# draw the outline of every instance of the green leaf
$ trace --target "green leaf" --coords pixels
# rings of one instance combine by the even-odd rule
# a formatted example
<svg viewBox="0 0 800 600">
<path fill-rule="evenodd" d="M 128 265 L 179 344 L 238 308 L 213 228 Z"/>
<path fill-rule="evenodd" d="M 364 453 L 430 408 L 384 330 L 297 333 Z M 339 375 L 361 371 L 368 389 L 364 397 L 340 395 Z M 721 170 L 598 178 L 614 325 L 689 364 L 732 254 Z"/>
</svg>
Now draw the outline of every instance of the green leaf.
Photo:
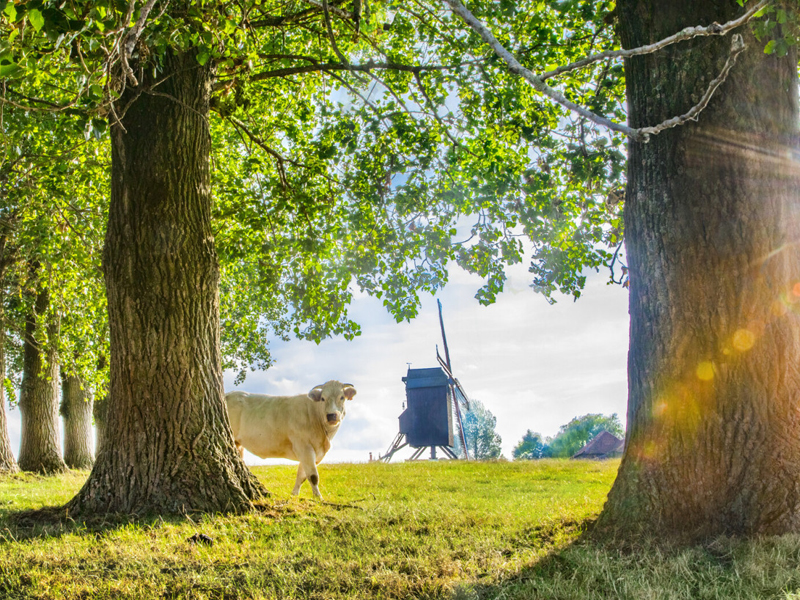
<svg viewBox="0 0 800 600">
<path fill-rule="evenodd" d="M 34 28 L 37 32 L 41 30 L 44 25 L 45 20 L 41 12 L 37 9 L 31 9 L 28 13 L 28 18 L 30 22 Z"/>
<path fill-rule="evenodd" d="M 22 67 L 15 63 L 8 63 L 10 64 L 0 65 L 0 77 L 5 78 L 10 78 L 20 74 L 25 70 Z"/>
<path fill-rule="evenodd" d="M 17 12 L 15 6 L 13 2 L 9 2 L 5 7 L 3 12 L 7 15 L 12 23 L 16 21 L 17 16 Z"/>
<path fill-rule="evenodd" d="M 197 62 L 203 67 L 208 61 L 210 57 L 210 53 L 208 49 L 202 49 L 197 56 Z"/>
</svg>

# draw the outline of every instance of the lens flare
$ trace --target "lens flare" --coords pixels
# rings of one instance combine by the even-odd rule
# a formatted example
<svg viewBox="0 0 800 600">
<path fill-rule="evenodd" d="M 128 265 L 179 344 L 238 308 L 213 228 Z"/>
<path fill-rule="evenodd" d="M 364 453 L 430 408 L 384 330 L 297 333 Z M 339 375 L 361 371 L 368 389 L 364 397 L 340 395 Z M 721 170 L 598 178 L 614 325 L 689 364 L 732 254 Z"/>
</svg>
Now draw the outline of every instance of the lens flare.
<svg viewBox="0 0 800 600">
<path fill-rule="evenodd" d="M 696 370 L 696 374 L 698 378 L 702 381 L 711 381 L 714 377 L 714 370 L 713 363 L 706 361 L 702 361 L 698 366 Z"/>
<path fill-rule="evenodd" d="M 733 336 L 732 344 L 735 349 L 740 352 L 745 352 L 751 349 L 755 343 L 755 334 L 748 329 L 743 328 L 736 331 Z"/>
<path fill-rule="evenodd" d="M 781 317 L 785 315 L 788 311 L 788 309 L 785 302 L 781 300 L 775 300 L 772 305 L 772 314 L 777 317 Z"/>
</svg>

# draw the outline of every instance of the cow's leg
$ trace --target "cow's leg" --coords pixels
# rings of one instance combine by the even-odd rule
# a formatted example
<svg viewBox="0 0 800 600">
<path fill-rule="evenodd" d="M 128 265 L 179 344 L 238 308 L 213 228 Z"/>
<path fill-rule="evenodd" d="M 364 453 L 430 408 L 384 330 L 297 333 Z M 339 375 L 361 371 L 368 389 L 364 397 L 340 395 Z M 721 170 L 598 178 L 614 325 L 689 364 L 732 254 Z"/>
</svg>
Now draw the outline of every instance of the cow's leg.
<svg viewBox="0 0 800 600">
<path fill-rule="evenodd" d="M 295 452 L 300 462 L 300 467 L 304 472 L 312 488 L 314 496 L 321 500 L 322 498 L 318 486 L 319 478 L 316 466 L 316 455 L 313 446 L 309 445 L 298 448 L 295 448 Z M 298 485 L 295 489 L 299 489 Z"/>
<path fill-rule="evenodd" d="M 302 484 L 307 478 L 302 462 L 298 466 L 297 476 L 295 485 L 292 491 L 292 496 L 297 496 L 299 493 Z"/>
</svg>

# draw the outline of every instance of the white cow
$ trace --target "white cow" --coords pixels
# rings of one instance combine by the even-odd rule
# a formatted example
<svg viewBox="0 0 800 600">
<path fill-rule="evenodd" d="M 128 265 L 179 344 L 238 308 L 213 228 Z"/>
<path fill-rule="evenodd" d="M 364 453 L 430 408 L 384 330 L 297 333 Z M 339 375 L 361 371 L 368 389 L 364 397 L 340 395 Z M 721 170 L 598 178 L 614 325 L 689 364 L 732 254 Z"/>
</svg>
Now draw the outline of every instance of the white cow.
<svg viewBox="0 0 800 600">
<path fill-rule="evenodd" d="M 315 387 L 307 395 L 285 396 L 273 396 L 236 391 L 226 394 L 227 408 L 236 446 L 240 453 L 245 449 L 262 458 L 284 458 L 300 461 L 297 477 L 292 494 L 297 495 L 303 482 L 308 478 L 314 495 L 321 499 L 318 483 L 319 478 L 316 466 L 325 456 L 345 414 L 345 400 L 351 400 L 357 392 L 353 385 L 332 380 Z"/>
</svg>

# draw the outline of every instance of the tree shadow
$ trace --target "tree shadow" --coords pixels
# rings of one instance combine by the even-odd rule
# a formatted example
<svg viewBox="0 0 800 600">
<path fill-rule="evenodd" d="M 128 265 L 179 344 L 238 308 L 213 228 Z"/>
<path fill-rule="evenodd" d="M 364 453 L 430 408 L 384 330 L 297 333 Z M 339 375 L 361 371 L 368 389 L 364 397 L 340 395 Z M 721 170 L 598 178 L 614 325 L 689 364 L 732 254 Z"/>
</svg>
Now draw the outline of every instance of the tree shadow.
<svg viewBox="0 0 800 600">
<path fill-rule="evenodd" d="M 60 506 L 47 506 L 35 509 L 13 510 L 0 508 L 0 543 L 15 542 L 38 539 L 58 538 L 67 535 L 93 536 L 98 540 L 113 532 L 133 525 L 144 530 L 154 529 L 168 524 L 177 525 L 191 523 L 199 526 L 202 519 L 211 513 L 189 512 L 171 515 L 110 513 L 86 516 L 71 516 L 67 505 Z M 263 499 L 254 503 L 254 511 L 268 517 L 280 518 L 287 511 L 285 507 L 268 499 Z M 214 513 L 214 517 L 223 514 L 230 516 L 242 513 Z M 202 533 L 198 539 L 202 542 Z"/>
<path fill-rule="evenodd" d="M 28 540 L 54 538 L 75 534 L 94 537 L 99 540 L 105 535 L 133 524 L 146 529 L 159 526 L 165 523 L 177 523 L 185 521 L 185 517 L 164 517 L 153 515 L 133 515 L 111 514 L 75 518 L 70 515 L 66 506 L 47 506 L 42 508 L 17 511 L 3 511 L 0 515 L 0 542 L 19 542 Z"/>
<path fill-rule="evenodd" d="M 612 536 L 608 530 L 595 527 L 597 519 L 593 518 L 580 522 L 561 521 L 533 528 L 538 534 L 539 547 L 548 549 L 545 554 L 513 575 L 457 586 L 447 600 L 478 600 L 508 598 L 543 599 L 668 597 L 663 595 L 653 596 L 653 589 L 663 594 L 669 585 L 678 585 L 693 598 L 702 596 L 701 584 L 703 577 L 719 577 L 734 567 L 734 554 L 732 549 L 742 538 L 730 537 L 705 538 L 701 542 L 694 538 L 657 536 L 650 532 L 641 531 L 636 535 Z M 688 563 L 695 569 L 705 569 L 706 574 L 696 578 L 681 576 Z M 617 588 L 626 577 L 633 586 L 625 592 Z M 660 571 L 661 578 L 652 589 L 648 580 L 655 577 L 655 571 Z M 565 532 L 579 534 L 566 542 L 559 542 Z M 664 573 L 671 573 L 672 578 L 665 584 Z"/>
<path fill-rule="evenodd" d="M 617 588 L 622 578 L 628 578 L 632 573 L 639 579 L 651 577 L 653 568 L 666 568 L 671 560 L 688 551 L 693 552 L 707 564 L 720 569 L 730 567 L 732 557 L 723 540 L 716 538 L 701 541 L 673 536 L 658 536 L 653 533 L 641 530 L 634 534 L 616 535 L 614 530 L 599 525 L 596 517 L 579 522 L 561 521 L 538 527 L 539 547 L 549 548 L 543 556 L 512 576 L 467 586 L 462 590 L 457 589 L 450 600 L 477 600 L 503 598 L 550 599 L 563 598 L 637 598 L 636 593 L 624 592 Z M 560 542 L 564 533 L 575 535 L 568 542 Z"/>
<path fill-rule="evenodd" d="M 591 533 L 596 519 L 590 518 L 581 521 L 571 520 L 559 520 L 538 524 L 518 532 L 519 538 L 515 540 L 510 540 L 510 547 L 521 548 L 527 547 L 548 548 L 546 554 L 513 575 L 497 578 L 488 573 L 483 574 L 493 580 L 486 582 L 478 581 L 456 586 L 447 600 L 474 600 L 495 599 L 508 597 L 509 591 L 515 588 L 529 587 L 537 581 L 547 581 L 557 577 L 568 578 L 572 577 L 577 567 L 569 556 L 572 549 L 599 544 Z M 502 551 L 504 556 L 512 556 L 513 550 Z M 576 536 L 566 542 L 561 540 L 566 537 Z"/>
</svg>

